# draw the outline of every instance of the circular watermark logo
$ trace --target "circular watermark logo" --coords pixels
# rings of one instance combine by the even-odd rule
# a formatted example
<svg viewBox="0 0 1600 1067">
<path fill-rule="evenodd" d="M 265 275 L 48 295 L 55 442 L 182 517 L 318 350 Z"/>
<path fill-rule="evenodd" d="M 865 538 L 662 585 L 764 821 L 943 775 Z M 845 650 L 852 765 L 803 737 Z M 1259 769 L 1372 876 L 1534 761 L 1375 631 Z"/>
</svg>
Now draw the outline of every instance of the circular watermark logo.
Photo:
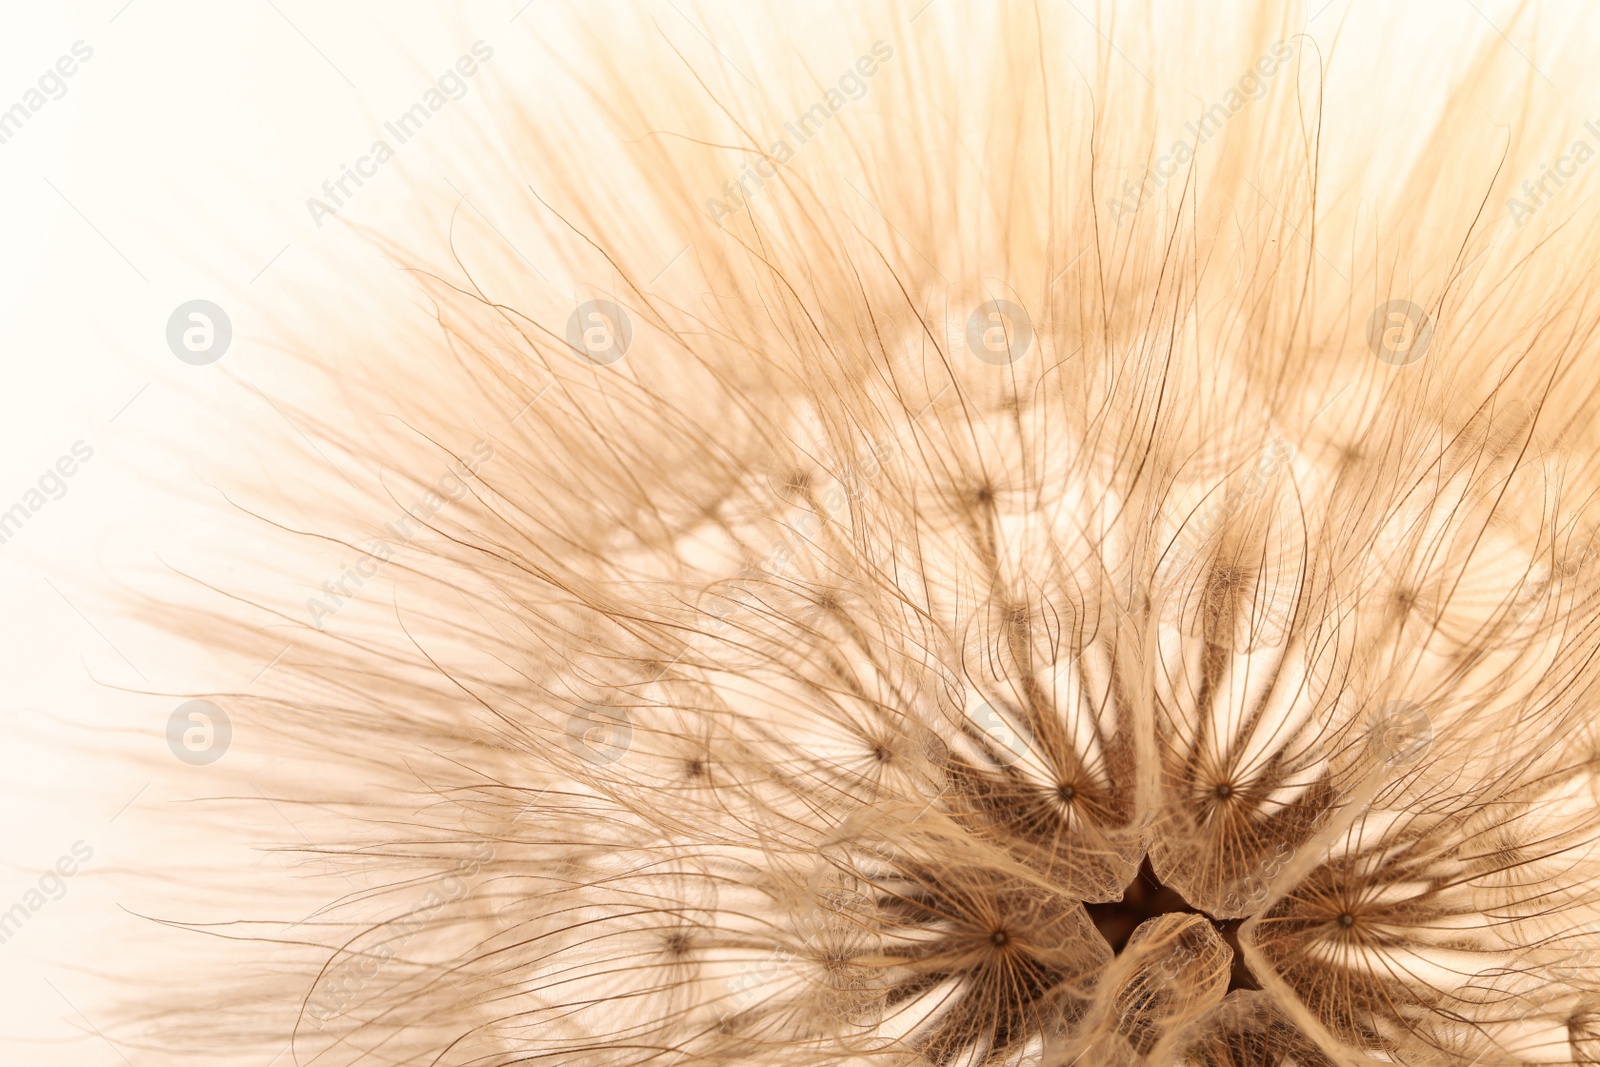
<svg viewBox="0 0 1600 1067">
<path fill-rule="evenodd" d="M 632 723 L 622 708 L 591 706 L 577 711 L 569 719 L 565 731 L 569 750 L 589 764 L 601 766 L 613 763 L 627 753 L 632 744 Z"/>
<path fill-rule="evenodd" d="M 1006 300 L 991 300 L 974 309 L 966 324 L 966 341 L 970 351 L 981 361 L 994 366 L 1005 366 L 1013 364 L 1022 358 L 1030 348 L 1034 336 L 1031 318 L 1021 306 Z"/>
<path fill-rule="evenodd" d="M 989 742 L 991 756 L 1004 766 L 1011 766 L 1028 754 L 1029 747 L 1026 741 L 994 707 L 987 703 L 979 703 L 967 715 Z"/>
<path fill-rule="evenodd" d="M 1407 366 L 1422 359 L 1430 347 L 1433 335 L 1433 325 L 1424 310 L 1411 300 L 1388 300 L 1375 308 L 1368 320 L 1367 329 L 1368 343 L 1379 360 L 1392 366 Z"/>
<path fill-rule="evenodd" d="M 1386 766 L 1395 767 L 1413 763 L 1423 755 L 1431 744 L 1433 737 L 1431 720 L 1419 705 L 1407 700 L 1395 700 L 1384 704 L 1373 717 L 1370 724 L 1369 743 L 1377 756 Z"/>
<path fill-rule="evenodd" d="M 213 363 L 220 359 L 230 346 L 232 333 L 231 319 L 219 305 L 205 299 L 194 299 L 179 305 L 170 315 L 166 327 L 166 337 L 169 348 L 181 360 L 192 365 L 201 366 Z"/>
<path fill-rule="evenodd" d="M 223 709 L 210 700 L 196 699 L 181 703 L 169 717 L 166 733 L 169 748 L 176 757 L 186 763 L 197 766 L 209 765 L 220 759 L 230 747 L 232 736 L 231 720 Z"/>
<path fill-rule="evenodd" d="M 566 339 L 576 354 L 591 364 L 604 366 L 617 363 L 624 357 L 632 339 L 632 323 L 625 310 L 613 301 L 601 299 L 587 301 L 576 307 L 569 317 L 566 329 Z"/>
<path fill-rule="evenodd" d="M 891 842 L 880 840 L 865 840 L 859 843 L 861 852 L 887 864 L 894 864 L 898 858 L 898 850 Z"/>
</svg>

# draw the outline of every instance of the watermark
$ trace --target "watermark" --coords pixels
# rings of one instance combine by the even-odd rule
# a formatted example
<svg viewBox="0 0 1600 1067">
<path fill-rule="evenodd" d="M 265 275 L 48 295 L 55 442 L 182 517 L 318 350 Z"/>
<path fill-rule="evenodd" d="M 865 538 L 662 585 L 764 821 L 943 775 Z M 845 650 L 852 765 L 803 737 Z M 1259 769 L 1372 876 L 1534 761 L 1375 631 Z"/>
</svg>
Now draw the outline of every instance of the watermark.
<svg viewBox="0 0 1600 1067">
<path fill-rule="evenodd" d="M 1394 700 L 1383 705 L 1373 717 L 1369 725 L 1368 744 L 1375 756 L 1388 768 L 1400 767 L 1416 762 L 1430 748 L 1433 738 L 1431 719 L 1418 704 L 1405 700 Z"/>
<path fill-rule="evenodd" d="M 480 840 L 473 847 L 470 858 L 462 861 L 414 908 L 382 926 L 389 936 L 369 951 L 353 952 L 351 961 L 339 968 L 330 968 L 318 985 L 316 994 L 306 1005 L 306 1013 L 320 1030 L 329 1019 L 343 1012 L 354 997 L 380 973 L 406 945 L 410 943 L 434 916 L 449 903 L 465 899 L 472 888 L 466 883 L 494 858 L 495 850 L 489 842 Z"/>
<path fill-rule="evenodd" d="M 785 524 L 794 536 L 781 538 L 771 546 L 760 563 L 745 566 L 731 581 L 734 585 L 781 574 L 787 570 L 804 543 L 809 543 L 827 521 L 837 516 L 851 500 L 859 496 L 867 482 L 875 479 L 895 453 L 895 441 L 873 441 L 855 463 L 840 474 L 835 485 L 830 485 L 816 500 L 818 510 L 795 509 Z M 727 617 L 741 607 L 725 600 L 705 609 L 711 620 L 710 627 L 719 632 L 727 627 Z"/>
<path fill-rule="evenodd" d="M 1381 362 L 1398 367 L 1408 366 L 1422 359 L 1429 349 L 1433 336 L 1433 326 L 1428 316 L 1420 306 L 1409 300 L 1393 299 L 1377 306 L 1371 314 L 1367 324 L 1367 340 L 1374 354 Z"/>
<path fill-rule="evenodd" d="M 194 299 L 179 305 L 170 315 L 166 327 L 166 337 L 169 349 L 183 362 L 197 366 L 208 365 L 217 361 L 225 354 L 231 342 L 232 332 L 231 319 L 219 305 L 205 299 Z"/>
<path fill-rule="evenodd" d="M 1205 108 L 1196 120 L 1185 124 L 1191 139 L 1174 141 L 1169 152 L 1156 159 L 1137 179 L 1129 179 L 1122 184 L 1122 199 L 1112 198 L 1108 204 L 1118 228 L 1171 180 L 1195 155 L 1198 149 L 1218 133 L 1249 103 L 1264 98 L 1270 90 L 1272 80 L 1282 65 L 1293 57 L 1293 48 L 1281 38 L 1272 44 L 1238 80 L 1222 94 L 1220 100 Z"/>
<path fill-rule="evenodd" d="M 68 91 L 67 79 L 73 76 L 81 65 L 93 57 L 94 49 L 84 41 L 79 39 L 70 46 L 70 54 L 62 55 L 37 78 L 35 86 L 26 90 L 18 101 L 0 113 L 0 145 L 12 140 L 25 124 L 48 103 L 62 99 Z"/>
<path fill-rule="evenodd" d="M 967 711 L 967 717 L 978 728 L 989 743 L 989 755 L 1003 766 L 1012 766 L 1030 753 L 1030 746 L 1019 730 L 1012 724 L 1008 715 L 999 711 L 990 703 L 981 701 Z"/>
<path fill-rule="evenodd" d="M 1235 485 L 1220 487 L 1184 522 L 1172 544 L 1167 548 L 1157 569 L 1157 580 L 1161 585 L 1171 582 L 1203 552 L 1206 545 L 1222 527 L 1249 504 L 1265 497 L 1278 474 L 1295 455 L 1294 446 L 1279 436 L 1268 444 L 1252 467 L 1241 476 Z M 1289 621 L 1286 607 L 1272 600 L 1255 613 L 1259 622 L 1272 629 L 1286 631 Z M 1173 623 L 1180 619 L 1184 604 L 1177 598 L 1169 597 L 1162 607 L 1162 622 Z"/>
<path fill-rule="evenodd" d="M 356 596 L 356 592 L 378 573 L 381 565 L 391 559 L 425 527 L 426 520 L 439 512 L 447 502 L 460 500 L 471 492 L 469 482 L 495 454 L 494 447 L 484 438 L 472 444 L 472 459 L 453 464 L 425 495 L 394 519 L 385 524 L 385 529 L 396 538 L 396 543 L 380 537 L 374 539 L 362 549 L 363 554 L 353 563 L 342 563 L 339 574 L 323 581 L 322 588 L 327 598 L 314 595 L 307 598 L 306 606 L 311 624 L 321 630 L 325 618 L 336 613 Z"/>
<path fill-rule="evenodd" d="M 1520 229 L 1535 212 L 1555 199 L 1556 194 L 1578 174 L 1579 169 L 1596 156 L 1598 150 L 1586 139 L 1581 137 L 1574 140 L 1566 153 L 1547 163 L 1541 163 L 1539 177 L 1526 179 L 1521 186 L 1521 191 L 1526 200 L 1521 200 L 1514 196 L 1507 199 L 1507 207 L 1510 220 Z M 1595 120 L 1589 120 L 1583 128 L 1600 145 L 1600 124 Z"/>
<path fill-rule="evenodd" d="M 598 366 L 607 366 L 619 362 L 625 355 L 632 341 L 633 331 L 631 320 L 624 309 L 611 300 L 598 299 L 582 302 L 569 316 L 565 334 L 568 344 L 581 359 Z"/>
<path fill-rule="evenodd" d="M 572 752 L 587 763 L 598 766 L 608 765 L 623 757 L 632 746 L 632 722 L 625 709 L 611 706 L 590 705 L 580 709 L 569 717 L 565 730 L 567 745 Z"/>
<path fill-rule="evenodd" d="M 1275 843 L 1273 854 L 1257 862 L 1251 872 L 1228 883 L 1223 898 L 1224 905 L 1232 912 L 1243 913 L 1258 909 L 1270 896 L 1270 883 L 1294 857 L 1298 850 L 1282 838 Z"/>
<path fill-rule="evenodd" d="M 739 965 L 739 973 L 725 978 L 723 986 L 726 995 L 719 999 L 719 1021 L 725 1023 L 731 1017 L 749 1008 L 760 997 L 759 988 L 771 981 L 788 964 L 810 948 L 816 940 L 830 930 L 839 928 L 841 919 L 853 927 L 874 910 L 874 902 L 867 894 L 847 888 L 827 888 L 818 893 L 819 902 L 797 921 L 798 932 L 803 935 L 796 948 L 777 947 L 763 959 L 753 964 L 746 962 Z M 886 864 L 893 864 L 898 856 L 897 850 L 888 842 L 858 842 L 860 849 Z"/>
<path fill-rule="evenodd" d="M 221 759 L 231 745 L 232 735 L 231 721 L 224 709 L 210 700 L 194 699 L 179 705 L 169 716 L 166 732 L 168 747 L 179 760 L 194 766 L 210 765 Z"/>
<path fill-rule="evenodd" d="M 802 147 L 819 133 L 827 123 L 849 103 L 861 100 L 868 92 L 868 80 L 895 55 L 893 47 L 881 39 L 872 44 L 870 52 L 859 57 L 854 65 L 846 69 L 818 102 L 784 125 L 784 129 L 796 142 L 792 146 L 787 138 L 779 137 L 770 144 L 767 152 L 742 165 L 740 172 L 724 182 L 721 190 L 726 199 L 708 198 L 705 208 L 712 221 L 722 227 L 726 218 L 744 209 L 767 182 L 777 177 L 779 166 L 786 165 L 795 155 L 798 147 Z"/>
<path fill-rule="evenodd" d="M 1279 436 L 1267 445 L 1253 466 L 1241 476 L 1239 482 L 1224 492 L 1211 494 L 1209 502 L 1197 509 L 1185 523 L 1173 548 L 1183 562 L 1197 554 L 1214 534 L 1248 504 L 1264 497 L 1276 476 L 1295 455 L 1294 446 Z"/>
<path fill-rule="evenodd" d="M 8 543 L 29 519 L 48 503 L 63 498 L 68 490 L 67 480 L 78 471 L 80 464 L 85 463 L 94 455 L 93 447 L 80 439 L 70 446 L 69 454 L 63 454 L 37 479 L 36 488 L 27 489 L 18 501 L 0 514 L 0 545 Z"/>
<path fill-rule="evenodd" d="M 350 202 L 365 183 L 377 175 L 379 168 L 395 156 L 397 148 L 412 140 L 433 115 L 448 105 L 465 97 L 469 88 L 467 80 L 477 73 L 480 63 L 487 63 L 494 55 L 494 50 L 481 39 L 470 45 L 469 54 L 460 56 L 422 95 L 419 101 L 382 126 L 394 141 L 379 138 L 353 164 L 341 164 L 340 175 L 322 182 L 323 199 L 309 196 L 305 202 L 312 221 L 319 230 L 327 217 L 335 215 Z"/>
<path fill-rule="evenodd" d="M 1395 700 L 1382 705 L 1369 724 L 1367 744 L 1372 753 L 1389 769 L 1416 762 L 1426 752 L 1433 738 L 1431 722 L 1420 706 L 1411 701 Z M 1272 880 L 1298 855 L 1298 847 L 1282 839 L 1276 842 L 1272 855 L 1257 862 L 1249 873 L 1228 883 L 1222 902 L 1229 910 L 1238 913 L 1247 913 L 1260 907 L 1270 896 Z"/>
<path fill-rule="evenodd" d="M 36 885 L 28 889 L 16 903 L 0 914 L 0 946 L 8 943 L 28 921 L 52 901 L 61 900 L 69 890 L 66 880 L 78 873 L 81 864 L 87 863 L 94 855 L 93 847 L 80 839 L 72 844 L 69 852 L 59 857 L 55 864 L 39 877 Z"/>
<path fill-rule="evenodd" d="M 786 963 L 796 958 L 828 930 L 840 928 L 840 917 L 853 928 L 860 928 L 877 907 L 871 897 L 854 889 L 833 886 L 817 892 L 818 901 L 794 925 L 801 942 L 793 949 L 779 944 L 760 964 L 741 963 L 738 974 L 724 978 L 722 986 L 728 996 L 718 1016 L 722 1022 L 747 1008 L 758 996 L 757 990 L 771 980 Z M 861 875 L 853 863 L 861 859 L 892 867 L 899 862 L 899 849 L 886 839 L 859 835 L 860 822 L 852 816 L 839 829 L 846 836 L 845 849 L 851 860 L 851 872 L 871 886 L 877 874 Z M 818 854 L 819 865 L 830 862 L 824 854 Z M 942 791 L 928 805 L 943 795 Z"/>
<path fill-rule="evenodd" d="M 1589 982 L 1600 967 L 1600 919 L 1594 919 L 1553 939 L 1557 945 L 1570 945 L 1561 956 L 1550 964 L 1549 971 L 1555 979 L 1572 982 Z"/>
<path fill-rule="evenodd" d="M 1185 985 L 1192 982 L 1199 976 L 1186 974 L 1190 964 L 1200 960 L 1205 956 L 1216 954 L 1218 943 L 1203 936 L 1199 938 L 1188 938 L 1181 933 L 1171 945 L 1170 950 L 1162 954 L 1157 962 L 1141 969 L 1146 977 L 1154 979 L 1155 984 L 1169 988 L 1178 984 L 1181 977 Z M 1118 1017 L 1125 1022 L 1131 1021 L 1128 1014 L 1149 1007 L 1136 998 L 1122 1010 Z M 1216 933 L 1217 928 L 1213 922 L 1202 919 L 1205 927 Z M 1231 952 L 1224 942 L 1221 947 Z"/>
<path fill-rule="evenodd" d="M 1031 318 L 1023 307 L 1007 300 L 989 300 L 972 311 L 967 321 L 965 336 L 969 351 L 981 361 L 993 366 L 1007 366 L 1015 363 L 1026 354 L 1033 341 L 1034 334 Z"/>
</svg>

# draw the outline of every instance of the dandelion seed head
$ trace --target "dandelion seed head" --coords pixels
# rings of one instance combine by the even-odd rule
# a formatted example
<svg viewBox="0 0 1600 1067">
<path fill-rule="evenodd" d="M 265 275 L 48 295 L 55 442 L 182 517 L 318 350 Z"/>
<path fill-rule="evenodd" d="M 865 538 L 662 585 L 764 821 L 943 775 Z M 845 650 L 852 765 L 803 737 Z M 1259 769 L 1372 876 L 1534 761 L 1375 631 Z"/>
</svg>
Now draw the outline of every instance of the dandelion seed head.
<svg viewBox="0 0 1600 1067">
<path fill-rule="evenodd" d="M 526 292 L 467 235 L 449 234 L 455 272 L 420 276 L 445 353 L 377 394 L 417 411 L 416 389 L 438 405 L 400 455 L 437 458 L 456 416 L 501 390 L 515 412 L 468 494 L 403 551 L 409 585 L 386 629 L 296 638 L 294 683 L 250 709 L 292 739 L 310 718 L 389 790 L 369 811 L 348 795 L 349 863 L 390 888 L 438 883 L 450 847 L 487 845 L 463 893 L 295 935 L 316 963 L 298 994 L 321 1011 L 304 1063 L 1050 1065 L 1594 1062 L 1600 917 L 1600 683 L 1590 497 L 1600 472 L 1578 447 L 1595 406 L 1573 352 L 1537 329 L 1557 313 L 1593 325 L 1594 311 L 1569 287 L 1535 316 L 1505 292 L 1480 309 L 1453 299 L 1449 257 L 1396 240 L 1414 276 L 1403 282 L 1371 254 L 1339 259 L 1361 284 L 1327 270 L 1294 221 L 1377 242 L 1361 218 L 1319 199 L 1320 161 L 1292 136 L 1319 113 L 1288 93 L 1245 121 L 1269 146 L 1278 211 L 1236 215 L 1247 156 L 1239 138 L 1219 145 L 1199 196 L 1174 186 L 1112 236 L 1092 189 L 1123 135 L 1095 133 L 1092 101 L 1027 77 L 981 95 L 984 121 L 941 118 L 975 106 L 934 72 L 886 67 L 853 198 L 840 160 L 798 161 L 741 211 L 712 225 L 695 213 L 741 131 L 704 81 L 658 103 L 613 56 L 616 122 L 697 136 L 619 138 L 650 197 L 602 202 L 557 166 L 523 207 L 632 324 L 624 360 L 577 360 L 565 338 L 566 298 Z M 1411 364 L 1373 358 L 1365 309 L 1407 286 L 1432 295 L 1429 352 Z M 680 282 L 646 285 L 647 235 L 677 225 L 696 235 Z M 906 160 L 960 159 L 965 134 L 994 130 L 979 168 L 907 173 Z M 542 160 L 556 135 L 522 112 L 516 143 Z M 259 630 L 238 618 L 212 632 L 225 647 L 252 648 Z M 1004 24 L 995 70 L 1032 31 Z M 1409 185 L 1392 203 L 1420 211 L 1434 201 Z M 386 844 L 401 826 L 439 852 Z M 983 339 L 998 306 L 1004 343 Z"/>
</svg>

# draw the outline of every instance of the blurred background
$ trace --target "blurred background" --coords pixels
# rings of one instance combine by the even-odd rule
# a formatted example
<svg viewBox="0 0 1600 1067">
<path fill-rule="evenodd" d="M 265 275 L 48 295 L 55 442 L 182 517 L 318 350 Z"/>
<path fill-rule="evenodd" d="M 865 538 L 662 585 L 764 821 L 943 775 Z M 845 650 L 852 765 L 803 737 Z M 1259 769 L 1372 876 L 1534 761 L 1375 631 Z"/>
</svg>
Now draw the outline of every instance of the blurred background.
<svg viewBox="0 0 1600 1067">
<path fill-rule="evenodd" d="M 820 75 L 847 66 L 866 44 L 841 38 L 836 12 L 860 7 L 793 0 L 693 4 L 680 0 L 609 4 L 531 0 L 314 2 L 310 0 L 88 0 L 8 7 L 0 55 L 0 605 L 0 1063 L 146 1064 L 159 1057 L 115 1046 L 99 1034 L 103 976 L 148 922 L 125 910 L 124 875 L 160 869 L 185 842 L 144 832 L 147 814 L 207 793 L 217 760 L 249 761 L 248 738 L 228 738 L 226 724 L 178 711 L 188 692 L 259 685 L 271 662 L 252 676 L 163 639 L 116 606 L 117 591 L 204 552 L 249 558 L 248 530 L 218 519 L 217 491 L 203 470 L 251 462 L 267 478 L 319 460 L 310 438 L 300 456 L 253 453 L 243 427 L 289 422 L 277 390 L 292 388 L 273 338 L 314 293 L 336 297 L 347 270 L 391 271 L 380 255 L 308 204 L 310 198 L 378 231 L 416 208 L 412 182 L 471 182 L 452 148 L 503 91 L 521 94 L 566 117 L 585 113 L 577 26 L 652 25 L 698 67 L 730 71 L 759 91 L 766 71 L 750 28 L 783 40 Z M 1519 4 L 1515 0 L 1289 1 L 1285 23 L 1308 35 L 1327 65 L 1329 105 L 1366 118 L 1360 135 L 1398 164 L 1423 147 L 1430 118 L 1482 43 L 1512 51 L 1548 124 L 1577 134 L 1600 113 L 1600 76 L 1573 74 L 1572 51 L 1593 19 L 1581 2 Z M 1148 0 L 1118 18 L 1170 20 L 1198 50 L 1207 47 L 1206 25 L 1232 44 L 1225 6 Z M 451 97 L 384 162 L 361 162 L 389 124 L 442 83 Z M 1088 0 L 1038 0 L 1055 18 L 1085 23 L 1115 52 L 1113 7 Z M 901 48 L 940 32 L 943 0 L 910 0 Z M 1486 131 L 1525 120 L 1517 101 L 1482 111 Z M 1227 84 L 1179 85 L 1195 102 L 1215 100 Z M 585 145 L 572 145 L 572 165 L 583 166 Z"/>
</svg>

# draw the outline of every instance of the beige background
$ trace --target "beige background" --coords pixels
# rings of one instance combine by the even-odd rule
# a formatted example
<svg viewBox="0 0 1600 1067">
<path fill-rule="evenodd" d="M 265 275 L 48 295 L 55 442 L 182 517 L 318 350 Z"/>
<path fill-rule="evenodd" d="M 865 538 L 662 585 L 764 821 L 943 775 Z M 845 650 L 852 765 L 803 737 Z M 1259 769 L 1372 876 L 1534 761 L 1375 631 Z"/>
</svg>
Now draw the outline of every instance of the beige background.
<svg viewBox="0 0 1600 1067">
<path fill-rule="evenodd" d="M 126 944 L 142 923 L 122 910 L 121 871 L 161 869 L 187 842 L 152 838 L 140 814 L 207 791 L 206 770 L 172 760 L 162 732 L 176 699 L 158 694 L 251 681 L 216 677 L 216 667 L 153 636 L 109 608 L 107 591 L 161 561 L 177 566 L 213 539 L 240 535 L 215 526 L 195 469 L 236 445 L 227 429 L 274 415 L 261 397 L 240 386 L 275 375 L 263 315 L 291 316 L 295 286 L 338 287 L 328 257 L 369 254 L 310 222 L 304 199 L 370 144 L 381 121 L 415 102 L 425 85 L 480 37 L 496 50 L 488 71 L 569 110 L 583 105 L 542 49 L 568 49 L 571 18 L 605 19 L 622 5 L 485 0 L 459 4 L 290 0 L 97 0 L 83 3 L 8 5 L 0 35 L 0 108 L 7 107 L 80 38 L 95 54 L 0 152 L 0 368 L 0 511 L 11 506 L 80 438 L 95 454 L 0 552 L 0 913 L 13 905 L 80 839 L 94 856 L 0 951 L 0 1063 L 156 1064 L 158 1057 L 113 1047 L 93 1034 L 104 988 L 96 969 L 128 963 Z M 1400 158 L 1418 145 L 1427 117 L 1474 44 L 1489 37 L 1523 54 L 1544 106 L 1600 117 L 1600 74 L 1579 85 L 1544 77 L 1582 2 L 1537 5 L 1537 19 L 1508 32 L 1513 0 L 1442 0 L 1401 4 L 1316 0 L 1293 9 L 1326 52 L 1341 50 L 1329 95 L 1368 109 L 1372 136 Z M 695 63 L 734 62 L 760 79 L 762 65 L 739 47 L 741 19 L 777 23 L 799 53 L 828 70 L 857 43 L 833 40 L 825 6 L 799 0 L 691 5 L 685 0 L 638 0 Z M 451 177 L 447 124 L 476 116 L 487 98 L 476 82 L 350 204 L 351 217 L 378 224 L 404 204 L 403 174 Z M 164 346 L 165 321 L 175 305 L 202 296 L 231 310 L 235 340 L 223 362 L 208 368 L 183 365 Z M 1040 0 L 1068 17 L 1092 18 L 1092 0 Z M 149 757 L 145 765 L 113 757 L 117 747 Z M 1222 86 L 1195 85 L 1195 99 L 1213 98 Z M 1155 0 L 1156 12 L 1194 8 Z"/>
</svg>

